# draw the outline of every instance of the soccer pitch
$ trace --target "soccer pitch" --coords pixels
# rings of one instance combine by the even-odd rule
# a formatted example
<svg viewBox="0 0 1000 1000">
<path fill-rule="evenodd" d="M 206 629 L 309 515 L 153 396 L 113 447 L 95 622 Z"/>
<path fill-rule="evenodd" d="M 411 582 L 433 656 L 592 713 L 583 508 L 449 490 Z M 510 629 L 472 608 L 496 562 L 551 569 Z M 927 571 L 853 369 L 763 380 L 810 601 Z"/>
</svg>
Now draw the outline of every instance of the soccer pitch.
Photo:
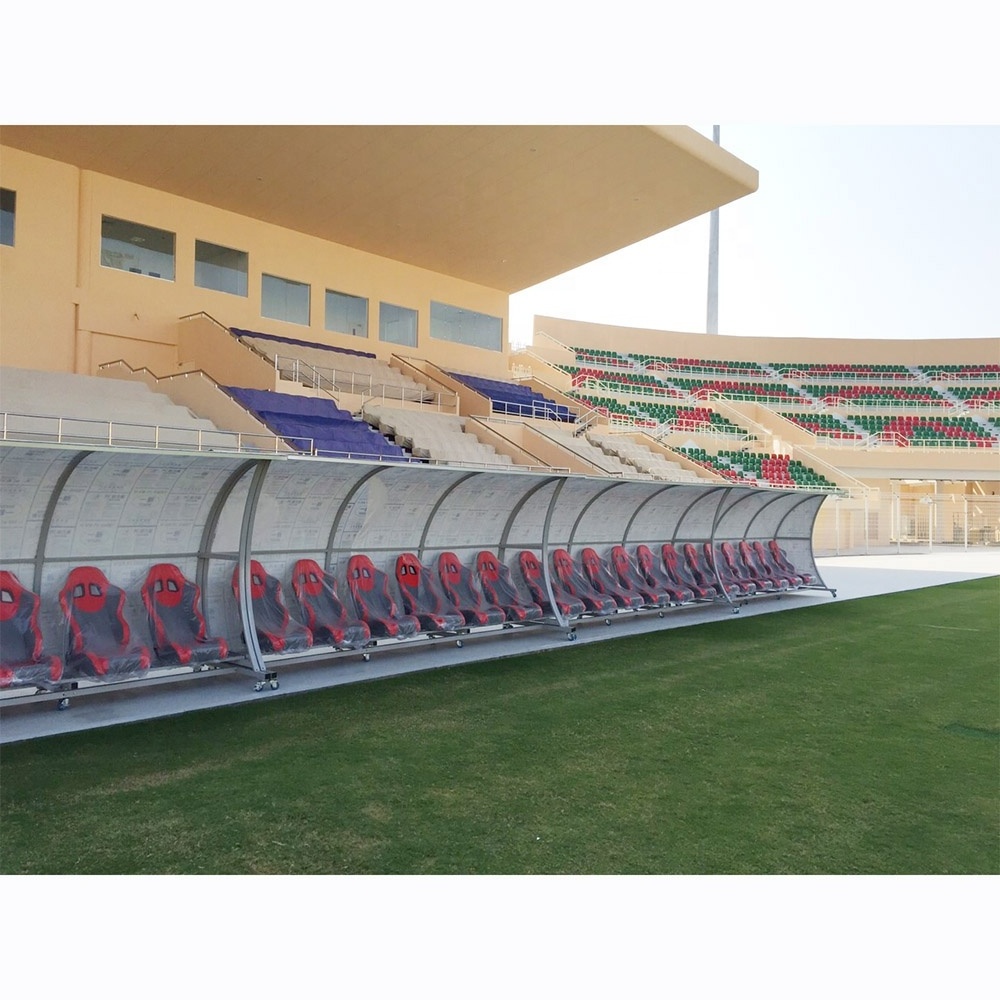
<svg viewBox="0 0 1000 1000">
<path fill-rule="evenodd" d="M 1000 580 L 991 578 L 688 627 L 319 691 L 314 693 L 5 746 L 0 763 L 2 873 L 557 874 L 997 874 L 1000 870 L 998 746 L 1000 691 Z"/>
</svg>

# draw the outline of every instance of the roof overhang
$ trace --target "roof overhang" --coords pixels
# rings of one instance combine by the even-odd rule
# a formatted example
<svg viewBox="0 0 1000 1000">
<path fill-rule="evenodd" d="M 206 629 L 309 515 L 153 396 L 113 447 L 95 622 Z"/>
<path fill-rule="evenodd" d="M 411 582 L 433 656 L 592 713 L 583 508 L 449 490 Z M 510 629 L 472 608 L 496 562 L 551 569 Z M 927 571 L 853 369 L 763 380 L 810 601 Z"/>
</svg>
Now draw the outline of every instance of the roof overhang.
<svg viewBox="0 0 1000 1000">
<path fill-rule="evenodd" d="M 695 131 L 684 126 L 109 126 L 13 125 L 0 128 L 2 144 L 385 257 L 511 293 L 523 289 L 684 222 L 757 190 L 757 171 Z"/>
</svg>

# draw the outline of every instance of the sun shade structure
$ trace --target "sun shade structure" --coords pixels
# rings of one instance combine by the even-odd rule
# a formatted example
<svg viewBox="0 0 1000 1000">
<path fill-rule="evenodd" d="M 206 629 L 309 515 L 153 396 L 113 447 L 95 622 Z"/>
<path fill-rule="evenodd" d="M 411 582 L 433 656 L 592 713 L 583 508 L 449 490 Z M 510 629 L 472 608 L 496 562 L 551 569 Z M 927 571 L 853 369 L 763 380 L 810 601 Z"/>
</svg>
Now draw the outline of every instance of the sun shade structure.
<svg viewBox="0 0 1000 1000">
<path fill-rule="evenodd" d="M 757 190 L 758 172 L 696 131 L 684 126 L 601 125 L 285 126 L 62 126 L 4 125 L 2 142 L 9 146 L 390 259 L 507 292 L 519 291 L 696 217 Z"/>
</svg>

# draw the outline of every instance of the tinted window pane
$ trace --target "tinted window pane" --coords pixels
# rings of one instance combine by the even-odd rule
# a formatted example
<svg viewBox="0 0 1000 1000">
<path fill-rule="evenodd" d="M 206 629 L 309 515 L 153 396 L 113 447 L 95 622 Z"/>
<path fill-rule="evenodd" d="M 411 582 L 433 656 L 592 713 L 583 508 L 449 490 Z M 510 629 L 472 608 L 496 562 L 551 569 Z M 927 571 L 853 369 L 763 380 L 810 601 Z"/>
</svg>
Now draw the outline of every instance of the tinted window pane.
<svg viewBox="0 0 1000 1000">
<path fill-rule="evenodd" d="M 265 274 L 262 277 L 262 291 L 261 314 L 266 317 L 309 326 L 310 285 Z"/>
<path fill-rule="evenodd" d="M 368 317 L 368 299 L 334 291 L 327 290 L 325 308 L 325 330 L 360 337 L 367 337 Z"/>
<path fill-rule="evenodd" d="M 242 296 L 248 296 L 248 253 L 197 240 L 195 250 L 195 282 L 197 286 L 221 291 Z"/>
<path fill-rule="evenodd" d="M 174 281 L 175 273 L 175 235 L 170 232 L 125 220 L 104 216 L 102 220 L 101 262 L 104 266 Z"/>
<path fill-rule="evenodd" d="M 6 189 L 0 189 L 0 244 L 14 246 L 15 226 L 16 192 Z"/>
<path fill-rule="evenodd" d="M 379 337 L 381 341 L 394 343 L 406 346 L 415 347 L 417 342 L 417 311 L 385 303 L 380 303 L 379 314 Z"/>
<path fill-rule="evenodd" d="M 432 338 L 445 340 L 496 351 L 502 350 L 502 322 L 500 318 L 432 301 L 430 334 Z"/>
</svg>

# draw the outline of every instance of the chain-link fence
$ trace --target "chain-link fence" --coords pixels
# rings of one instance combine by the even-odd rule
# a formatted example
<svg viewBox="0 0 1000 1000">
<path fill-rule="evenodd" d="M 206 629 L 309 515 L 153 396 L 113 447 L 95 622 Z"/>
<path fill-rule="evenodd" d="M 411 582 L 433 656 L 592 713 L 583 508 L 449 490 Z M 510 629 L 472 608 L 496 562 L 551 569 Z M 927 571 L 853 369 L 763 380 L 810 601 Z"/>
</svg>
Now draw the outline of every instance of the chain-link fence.
<svg viewBox="0 0 1000 1000">
<path fill-rule="evenodd" d="M 958 547 L 993 546 L 1000 548 L 1000 495 L 927 495 L 919 497 L 875 493 L 871 494 L 829 498 L 823 505 L 814 527 L 813 548 L 817 555 L 865 554 L 892 551 L 929 551 L 938 546 Z"/>
</svg>

